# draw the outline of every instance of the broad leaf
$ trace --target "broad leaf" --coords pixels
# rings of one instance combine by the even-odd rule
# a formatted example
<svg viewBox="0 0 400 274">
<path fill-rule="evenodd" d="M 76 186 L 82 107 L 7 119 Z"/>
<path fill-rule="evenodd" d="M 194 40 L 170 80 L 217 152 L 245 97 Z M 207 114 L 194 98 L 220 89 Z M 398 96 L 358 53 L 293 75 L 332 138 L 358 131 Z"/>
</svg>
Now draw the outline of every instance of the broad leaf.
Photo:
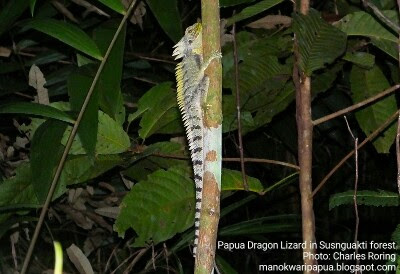
<svg viewBox="0 0 400 274">
<path fill-rule="evenodd" d="M 350 36 L 364 36 L 380 40 L 385 40 L 393 42 L 397 42 L 397 37 L 389 31 L 381 24 L 371 15 L 363 11 L 359 11 L 348 15 L 341 19 L 337 26 L 340 29 Z"/>
<path fill-rule="evenodd" d="M 41 207 L 33 187 L 30 163 L 26 163 L 17 168 L 15 176 L 6 180 L 0 184 L 0 213 L 5 211 L 8 213 L 0 214 L 0 224 L 13 212 L 27 209 Z M 92 165 L 87 156 L 80 155 L 71 157 L 67 160 L 62 172 L 53 197 L 53 201 L 65 193 L 68 185 L 81 183 L 94 178 L 109 170 L 117 165 L 122 164 L 124 160 L 118 155 L 99 155 L 95 157 L 94 165 Z"/>
<path fill-rule="evenodd" d="M 358 52 L 350 53 L 352 52 L 347 52 L 345 56 L 342 58 L 345 60 L 353 63 L 363 68 L 365 68 L 369 69 L 373 67 L 375 63 L 375 56 L 366 52 Z"/>
<path fill-rule="evenodd" d="M 357 193 L 357 205 L 378 206 L 399 206 L 399 194 L 392 192 L 380 190 L 379 191 L 359 190 Z M 329 202 L 329 208 L 330 210 L 338 206 L 343 205 L 354 205 L 354 190 L 350 190 L 345 192 L 335 194 L 330 197 Z"/>
<path fill-rule="evenodd" d="M 318 12 L 312 9 L 307 16 L 300 14 L 295 14 L 293 18 L 293 28 L 298 42 L 299 54 L 300 52 L 299 65 L 301 70 L 305 72 L 307 76 L 311 75 L 313 71 L 322 68 L 327 64 L 331 63 L 344 52 L 346 45 L 346 34 L 329 24 L 321 18 Z"/>
<path fill-rule="evenodd" d="M 29 164 L 25 163 L 20 166 L 15 170 L 16 174 L 12 177 L 6 180 L 0 184 L 0 211 L 3 211 L 6 207 L 9 209 L 19 204 L 25 205 L 25 208 L 33 208 L 38 207 L 39 203 L 31 182 L 31 170 Z M 0 223 L 4 222 L 12 213 L 2 213 L 0 215 Z M 20 207 L 16 207 L 17 210 L 22 208 Z"/>
<path fill-rule="evenodd" d="M 130 141 L 129 137 L 120 124 L 111 118 L 103 112 L 99 111 L 98 115 L 99 121 L 97 135 L 97 141 L 95 149 L 96 154 L 116 154 L 124 152 L 130 147 Z M 82 145 L 82 143 L 79 136 L 76 136 L 71 148 L 70 153 L 74 155 L 85 154 L 86 152 Z M 66 144 L 67 139 L 71 130 L 71 127 L 68 127 L 62 141 L 63 144 Z"/>
<path fill-rule="evenodd" d="M 108 7 L 113 10 L 123 15 L 126 13 L 125 9 L 120 0 L 97 0 Z"/>
<path fill-rule="evenodd" d="M 251 17 L 258 14 L 263 12 L 284 1 L 282 0 L 263 0 L 251 6 L 247 7 L 227 20 L 227 26 L 233 25 L 232 24 Z"/>
<path fill-rule="evenodd" d="M 0 113 L 8 113 L 21 114 L 34 115 L 41 116 L 47 118 L 51 118 L 69 123 L 73 123 L 75 121 L 69 115 L 64 112 L 53 107 L 48 105 L 33 103 L 19 102 L 21 103 L 12 103 L 4 105 L 0 105 Z"/>
<path fill-rule="evenodd" d="M 175 43 L 179 41 L 183 35 L 181 24 L 181 20 L 177 5 L 177 0 L 165 0 L 161 1 L 157 0 L 147 0 L 146 2 L 162 28 L 165 32 L 171 39 Z"/>
<path fill-rule="evenodd" d="M 356 103 L 371 97 L 390 87 L 389 83 L 381 70 L 376 66 L 369 70 L 361 68 L 357 66 L 353 66 L 350 75 L 351 88 L 353 100 Z M 356 112 L 356 118 L 362 129 L 367 136 L 373 132 L 377 128 L 395 112 L 397 108 L 396 101 L 394 95 L 391 95 L 372 104 Z M 388 128 L 379 136 L 373 141 L 373 144 L 379 153 L 388 153 L 396 134 L 396 125 L 394 124 Z"/>
<path fill-rule="evenodd" d="M 61 145 L 61 139 L 65 131 L 67 125 L 65 123 L 55 120 L 49 120 L 45 122 L 36 130 L 32 140 L 31 149 L 31 163 L 32 183 L 39 202 L 43 203 L 45 200 L 51 184 L 58 163 L 64 150 L 64 146 Z M 45 158 L 45 165 L 43 161 Z"/>
<path fill-rule="evenodd" d="M 111 117 L 116 120 L 118 120 L 121 113 L 124 113 L 123 101 L 120 86 L 122 74 L 123 58 L 125 42 L 126 24 L 125 24 L 116 41 L 112 49 L 96 86 L 99 91 L 99 100 L 100 108 Z M 119 25 L 119 20 L 111 20 L 102 24 L 94 30 L 93 35 L 94 40 L 99 47 L 102 54 L 104 55 L 107 50 L 112 39 Z"/>
<path fill-rule="evenodd" d="M 121 211 L 115 223 L 114 228 L 120 236 L 124 236 L 125 231 L 132 227 L 138 235 L 133 245 L 136 246 L 144 246 L 151 243 L 156 244 L 172 237 L 177 233 L 181 232 L 193 225 L 194 219 L 194 186 L 187 170 L 181 168 L 173 167 L 167 171 L 163 170 L 159 170 L 148 176 L 147 181 L 142 181 L 134 185 L 130 192 L 125 196 L 120 206 Z"/>
<path fill-rule="evenodd" d="M 359 11 L 348 15 L 341 19 L 337 26 L 349 36 L 363 36 L 371 38 L 371 42 L 377 47 L 388 54 L 392 57 L 397 60 L 398 56 L 397 42 L 398 38 L 392 33 L 383 25 L 371 15 L 363 11 Z M 391 19 L 394 19 L 392 14 Z"/>
<path fill-rule="evenodd" d="M 167 83 L 162 83 L 152 88 L 143 95 L 138 102 L 138 109 L 136 113 L 140 113 L 138 115 L 134 114 L 137 117 L 142 116 L 140 124 L 139 136 L 144 139 L 155 133 L 174 133 L 183 132 L 181 116 L 177 107 L 175 92 L 171 88 L 172 83 L 166 82 Z"/>
<path fill-rule="evenodd" d="M 242 175 L 241 171 L 231 170 L 225 168 L 223 169 L 222 170 L 222 190 L 224 191 L 235 190 L 244 190 L 244 188 Z M 263 191 L 263 187 L 261 183 L 258 179 L 248 176 L 246 176 L 247 185 L 249 186 L 248 190 L 254 192 L 261 192 Z"/>
<path fill-rule="evenodd" d="M 84 113 L 77 132 L 78 135 L 86 152 L 89 156 L 94 157 L 96 144 L 97 140 L 98 120 L 98 88 L 95 88 L 93 92 L 90 100 Z M 87 95 L 92 82 L 93 78 L 85 75 L 85 69 L 79 69 L 73 73 L 69 76 L 67 84 L 68 88 L 68 94 L 70 98 L 70 106 L 73 111 L 79 112 Z"/>
<path fill-rule="evenodd" d="M 37 30 L 45 33 L 61 41 L 66 44 L 71 46 L 76 49 L 81 51 L 96 59 L 101 60 L 102 56 L 97 46 L 93 40 L 84 32 L 80 28 L 76 26 L 62 21 L 51 19 L 35 19 L 30 22 L 29 26 Z"/>
<path fill-rule="evenodd" d="M 29 3 L 27 0 L 22 0 L 24 1 L 7 1 L 7 4 L 4 5 L 0 13 L 0 37 L 15 21 L 28 7 Z"/>
</svg>

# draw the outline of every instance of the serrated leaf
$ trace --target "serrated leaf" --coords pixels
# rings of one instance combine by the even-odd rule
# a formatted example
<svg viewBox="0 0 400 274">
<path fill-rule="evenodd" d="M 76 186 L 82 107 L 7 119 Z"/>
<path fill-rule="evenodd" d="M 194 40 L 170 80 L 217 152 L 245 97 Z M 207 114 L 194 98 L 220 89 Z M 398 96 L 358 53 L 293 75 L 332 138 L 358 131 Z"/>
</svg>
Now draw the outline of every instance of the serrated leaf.
<svg viewBox="0 0 400 274">
<path fill-rule="evenodd" d="M 390 87 L 389 83 L 381 70 L 376 66 L 369 70 L 363 69 L 357 66 L 353 66 L 350 75 L 352 97 L 355 103 L 356 103 L 371 97 Z M 397 108 L 396 101 L 394 95 L 391 95 L 379 101 L 356 112 L 356 118 L 362 129 L 367 136 L 373 132 L 377 128 L 395 112 Z M 396 134 L 396 125 L 394 124 L 389 127 L 373 141 L 373 144 L 379 153 L 388 153 Z"/>
<path fill-rule="evenodd" d="M 382 207 L 391 206 L 399 206 L 399 195 L 398 193 L 381 190 L 378 191 L 360 190 L 357 193 L 357 205 L 378 206 L 384 206 Z M 329 202 L 329 210 L 341 205 L 354 205 L 354 199 L 353 201 L 354 194 L 354 190 L 350 190 L 344 192 L 335 194 L 330 197 Z"/>
<path fill-rule="evenodd" d="M 358 52 L 350 53 L 352 52 L 347 52 L 345 56 L 343 57 L 342 58 L 347 61 L 351 62 L 363 68 L 367 68 L 369 69 L 373 67 L 375 63 L 375 56 L 366 52 Z"/>
<path fill-rule="evenodd" d="M 48 120 L 41 125 L 36 131 L 33 137 L 31 145 L 31 153 L 30 157 L 32 178 L 33 187 L 38 198 L 39 202 L 43 203 L 45 200 L 53 178 L 55 171 L 64 149 L 60 142 L 67 126 L 65 123 L 55 120 Z M 46 164 L 43 164 L 43 159 L 46 159 Z"/>
<path fill-rule="evenodd" d="M 244 188 L 242 174 L 240 171 L 225 169 L 227 168 L 223 168 L 222 171 L 222 185 L 221 187 L 223 191 L 236 190 L 243 190 Z M 246 176 L 246 179 L 249 191 L 257 192 L 258 193 L 263 191 L 263 187 L 260 181 L 254 177 Z"/>
<path fill-rule="evenodd" d="M 156 0 L 147 0 L 146 2 L 150 8 L 150 9 L 156 18 L 158 22 L 167 35 L 168 35 L 174 43 L 178 42 L 183 35 L 183 31 L 181 25 L 181 20 L 177 5 L 177 0 L 166 0 L 162 1 Z"/>
<path fill-rule="evenodd" d="M 78 27 L 74 25 L 61 21 L 53 19 L 37 19 L 30 21 L 29 26 L 37 30 L 47 34 L 78 50 L 83 52 L 96 59 L 102 60 L 102 56 L 99 49 L 93 40 L 83 31 Z"/>
<path fill-rule="evenodd" d="M 126 12 L 125 9 L 120 0 L 96 0 L 98 1 L 105 5 L 111 9 L 123 15 L 125 15 Z"/>
<path fill-rule="evenodd" d="M 282 0 L 263 0 L 251 6 L 247 7 L 227 20 L 227 26 L 233 25 L 232 24 L 251 17 L 258 14 L 263 12 L 284 1 Z"/>
<path fill-rule="evenodd" d="M 115 223 L 114 228 L 120 236 L 123 236 L 126 230 L 132 227 L 138 235 L 133 245 L 137 247 L 151 243 L 156 244 L 172 237 L 177 233 L 181 232 L 192 226 L 194 219 L 194 185 L 186 172 L 181 168 L 173 167 L 167 171 L 163 170 L 159 170 L 148 176 L 148 180 L 137 183 L 124 198 L 121 204 L 121 211 Z"/>
<path fill-rule="evenodd" d="M 112 49 L 105 65 L 100 75 L 97 85 L 99 92 L 99 104 L 101 109 L 111 117 L 116 120 L 118 119 L 120 114 L 124 111 L 123 101 L 120 86 L 122 75 L 123 58 L 124 52 L 126 28 L 126 24 L 125 24 L 118 37 Z M 114 35 L 119 25 L 120 21 L 118 20 L 109 20 L 96 28 L 93 32 L 93 38 L 103 55 L 105 54 Z"/>
<path fill-rule="evenodd" d="M 308 16 L 296 13 L 293 17 L 293 28 L 298 42 L 299 54 L 300 52 L 299 65 L 301 70 L 305 72 L 307 76 L 311 76 L 312 72 L 323 67 L 327 64 L 331 63 L 344 52 L 346 45 L 346 34 L 338 29 L 329 24 L 321 18 L 319 14 L 316 10 L 310 9 Z"/>
<path fill-rule="evenodd" d="M 0 13 L 0 36 L 7 30 L 24 11 L 28 8 L 29 2 L 25 0 L 26 1 L 8 1 L 3 7 Z"/>
<path fill-rule="evenodd" d="M 35 103 L 20 102 L 18 103 L 13 103 L 2 105 L 0 105 L 0 113 L 8 113 L 21 114 L 34 115 L 41 116 L 47 118 L 51 118 L 69 123 L 73 123 L 74 121 L 71 116 L 64 112 L 53 107 L 48 105 L 44 105 Z"/>
<path fill-rule="evenodd" d="M 181 117 L 176 102 L 176 93 L 171 89 L 172 82 L 165 82 L 153 87 L 142 96 L 138 103 L 138 113 L 143 113 L 140 125 L 139 136 L 144 139 L 155 133 L 174 133 L 183 132 Z"/>
<path fill-rule="evenodd" d="M 125 152 L 130 146 L 130 140 L 128 134 L 124 130 L 120 124 L 114 120 L 109 116 L 103 112 L 99 110 L 98 115 L 99 121 L 97 135 L 97 141 L 95 149 L 96 154 L 115 154 Z M 82 145 L 82 143 L 79 136 L 75 137 L 75 138 L 70 151 L 70 154 L 76 155 L 81 154 L 85 154 L 86 152 Z M 64 135 L 62 140 L 62 144 L 66 144 L 67 139 L 71 130 L 71 127 L 68 127 Z"/>
</svg>

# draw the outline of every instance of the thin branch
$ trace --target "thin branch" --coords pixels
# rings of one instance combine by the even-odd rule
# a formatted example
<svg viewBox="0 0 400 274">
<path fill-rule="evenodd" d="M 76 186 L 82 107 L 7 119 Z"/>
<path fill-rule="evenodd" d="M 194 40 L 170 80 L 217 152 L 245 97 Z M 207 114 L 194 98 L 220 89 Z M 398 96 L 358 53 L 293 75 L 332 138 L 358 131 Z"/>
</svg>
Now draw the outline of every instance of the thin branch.
<svg viewBox="0 0 400 274">
<path fill-rule="evenodd" d="M 313 198 L 315 196 L 317 192 L 321 189 L 333 174 L 355 153 L 355 150 L 353 150 L 345 156 L 330 172 L 326 175 L 320 183 L 314 190 L 312 194 Z M 391 123 L 392 123 L 394 119 L 398 116 L 399 112 L 399 110 L 397 110 L 394 114 L 389 117 L 384 123 L 368 136 L 358 147 L 358 149 L 362 148 L 365 144 L 373 139 L 381 132 Z"/>
<path fill-rule="evenodd" d="M 350 127 L 347 119 L 345 115 L 344 117 L 348 130 L 351 135 L 354 142 L 355 158 L 355 179 L 354 190 L 353 199 L 354 203 L 355 219 L 355 229 L 354 242 L 356 245 L 355 251 L 356 263 L 356 269 L 357 269 L 355 273 L 357 274 L 359 273 L 358 269 L 359 263 L 360 265 L 360 260 L 358 257 L 358 247 L 357 243 L 358 239 L 359 223 L 359 217 L 357 199 L 358 181 L 359 177 L 358 158 L 358 138 L 355 138 Z"/>
<path fill-rule="evenodd" d="M 394 22 L 380 11 L 378 7 L 376 7 L 373 3 L 368 0 L 362 0 L 363 4 L 371 8 L 374 14 L 385 24 L 397 33 L 400 34 L 400 29 L 399 25 Z"/>
<path fill-rule="evenodd" d="M 74 124 L 68 139 L 62 156 L 59 162 L 47 196 L 43 207 L 31 241 L 27 252 L 21 272 L 21 274 L 25 274 L 27 270 L 32 254 L 34 248 L 46 214 L 51 201 L 66 160 L 81 121 L 95 87 L 97 83 L 101 73 L 113 47 L 129 15 L 135 6 L 136 0 L 133 0 L 122 20 L 102 60 L 91 85 L 82 106 L 77 118 Z"/>
<path fill-rule="evenodd" d="M 372 97 L 341 110 L 318 119 L 313 121 L 313 126 L 320 124 L 337 117 L 349 112 L 353 111 L 364 106 L 381 98 L 384 97 L 400 88 L 400 84 L 391 87 L 387 89 Z"/>
<path fill-rule="evenodd" d="M 246 178 L 245 165 L 244 159 L 243 144 L 242 138 L 241 117 L 240 101 L 239 80 L 238 57 L 237 47 L 236 36 L 236 24 L 234 23 L 232 28 L 233 42 L 234 65 L 235 69 L 235 84 L 236 102 L 237 114 L 238 136 L 239 145 L 240 161 L 241 169 L 243 184 L 245 190 L 248 191 L 249 189 Z"/>
<path fill-rule="evenodd" d="M 252 158 L 248 158 L 244 157 L 243 160 L 245 162 L 264 163 L 271 164 L 280 165 L 292 168 L 298 170 L 300 169 L 299 166 L 293 164 L 280 161 L 272 160 L 268 159 Z M 190 157 L 186 156 L 177 155 L 169 154 L 155 153 L 150 156 L 154 156 L 164 158 L 168 158 L 180 160 L 190 160 Z M 239 158 L 223 158 L 222 161 L 229 162 L 239 162 L 242 160 Z"/>
</svg>

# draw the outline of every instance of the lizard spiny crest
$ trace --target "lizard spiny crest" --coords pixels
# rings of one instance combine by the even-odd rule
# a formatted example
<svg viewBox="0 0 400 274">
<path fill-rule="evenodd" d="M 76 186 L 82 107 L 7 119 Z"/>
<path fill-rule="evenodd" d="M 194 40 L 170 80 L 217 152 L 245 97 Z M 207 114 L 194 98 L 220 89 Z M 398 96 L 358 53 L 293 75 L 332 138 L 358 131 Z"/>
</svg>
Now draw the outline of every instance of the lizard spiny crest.
<svg viewBox="0 0 400 274">
<path fill-rule="evenodd" d="M 193 254 L 195 257 L 198 242 L 199 230 L 199 226 L 202 197 L 203 183 L 203 164 L 204 160 L 203 153 L 203 121 L 201 105 L 201 101 L 204 94 L 208 89 L 209 78 L 204 75 L 202 48 L 202 26 L 199 22 L 187 28 L 183 37 L 174 47 L 173 55 L 178 59 L 182 58 L 182 60 L 176 67 L 177 91 L 177 99 L 179 107 L 181 111 L 187 137 L 193 165 L 196 194 L 195 219 L 195 236 Z"/>
</svg>

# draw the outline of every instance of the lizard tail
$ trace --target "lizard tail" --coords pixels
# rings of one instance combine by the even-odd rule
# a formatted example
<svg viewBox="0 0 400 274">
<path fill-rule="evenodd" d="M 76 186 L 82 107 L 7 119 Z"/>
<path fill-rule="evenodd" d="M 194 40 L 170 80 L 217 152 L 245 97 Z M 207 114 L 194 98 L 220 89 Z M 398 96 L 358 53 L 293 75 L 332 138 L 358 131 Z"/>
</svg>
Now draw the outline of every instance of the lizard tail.
<svg viewBox="0 0 400 274">
<path fill-rule="evenodd" d="M 195 208 L 194 229 L 195 232 L 194 241 L 193 255 L 195 258 L 197 249 L 199 233 L 200 218 L 202 202 L 203 184 L 203 166 L 204 162 L 203 153 L 203 129 L 202 124 L 201 113 L 199 118 L 193 121 L 197 121 L 191 125 L 191 132 L 189 137 L 191 141 L 189 145 L 193 165 L 195 186 Z"/>
</svg>

